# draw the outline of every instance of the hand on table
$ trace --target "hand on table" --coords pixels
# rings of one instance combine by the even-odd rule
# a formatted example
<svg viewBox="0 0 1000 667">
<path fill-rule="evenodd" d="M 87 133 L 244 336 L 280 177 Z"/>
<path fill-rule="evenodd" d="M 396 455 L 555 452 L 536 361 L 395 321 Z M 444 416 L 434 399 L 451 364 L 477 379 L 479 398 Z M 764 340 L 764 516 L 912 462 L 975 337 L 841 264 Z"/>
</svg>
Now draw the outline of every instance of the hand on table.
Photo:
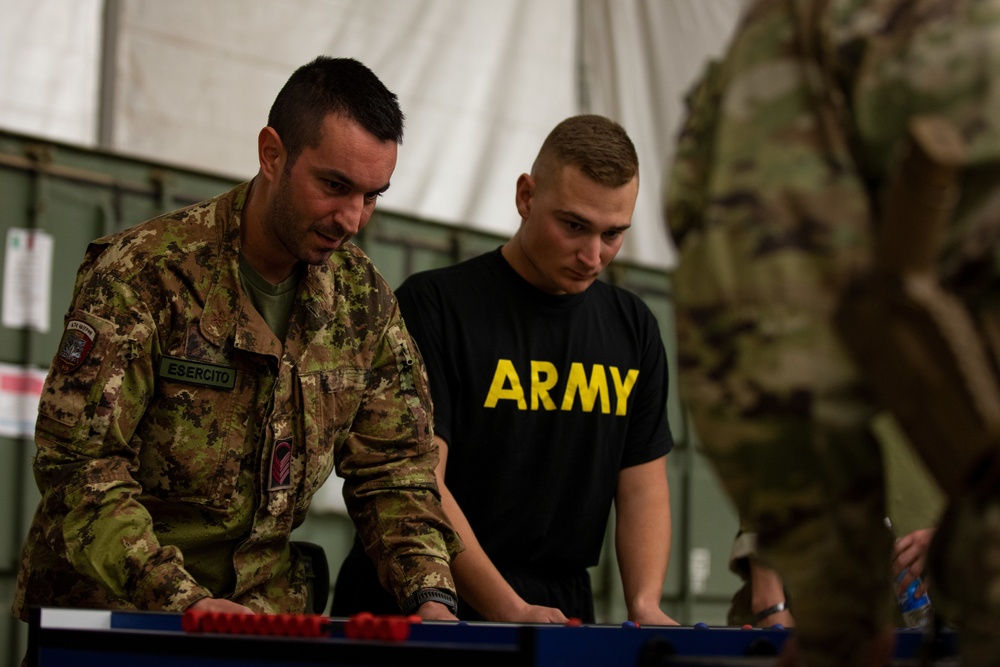
<svg viewBox="0 0 1000 667">
<path fill-rule="evenodd" d="M 458 621 L 459 619 L 451 612 L 447 606 L 438 602 L 430 601 L 424 603 L 414 612 L 424 620 L 433 621 Z"/>
<path fill-rule="evenodd" d="M 229 600 L 213 598 L 202 598 L 190 606 L 189 610 L 201 612 L 243 614 L 255 615 L 255 612 L 247 607 Z"/>
<path fill-rule="evenodd" d="M 634 613 L 635 618 L 629 618 L 641 627 L 652 626 L 675 626 L 680 624 L 658 608 L 655 608 L 641 612 Z"/>
<path fill-rule="evenodd" d="M 526 623 L 565 623 L 569 620 L 560 609 L 527 603 L 504 615 L 506 618 L 499 619 L 504 621 Z"/>
</svg>

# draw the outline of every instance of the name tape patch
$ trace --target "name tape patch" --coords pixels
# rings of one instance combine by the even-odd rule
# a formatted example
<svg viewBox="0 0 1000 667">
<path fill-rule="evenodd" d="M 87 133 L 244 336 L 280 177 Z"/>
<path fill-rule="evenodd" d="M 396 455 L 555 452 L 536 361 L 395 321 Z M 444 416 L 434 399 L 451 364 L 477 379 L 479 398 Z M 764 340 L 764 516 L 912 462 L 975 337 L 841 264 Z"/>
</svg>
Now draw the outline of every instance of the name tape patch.
<svg viewBox="0 0 1000 667">
<path fill-rule="evenodd" d="M 236 369 L 228 367 L 172 357 L 164 356 L 160 362 L 158 375 L 163 378 L 199 385 L 231 390 L 235 387 L 236 379 Z"/>
</svg>

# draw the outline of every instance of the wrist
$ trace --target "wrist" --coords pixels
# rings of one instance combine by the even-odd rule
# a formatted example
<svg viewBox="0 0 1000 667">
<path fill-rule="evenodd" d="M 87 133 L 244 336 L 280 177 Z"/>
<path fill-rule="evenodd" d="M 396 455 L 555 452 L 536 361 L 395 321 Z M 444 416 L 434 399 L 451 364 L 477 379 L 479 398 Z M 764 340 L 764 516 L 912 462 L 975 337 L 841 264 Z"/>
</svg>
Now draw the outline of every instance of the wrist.
<svg viewBox="0 0 1000 667">
<path fill-rule="evenodd" d="M 784 600 L 754 613 L 755 619 L 759 622 L 764 620 L 773 615 L 786 610 L 786 604 Z"/>
<path fill-rule="evenodd" d="M 434 588 L 425 588 L 417 591 L 408 597 L 402 606 L 403 613 L 412 614 L 422 605 L 427 602 L 437 602 L 446 606 L 453 615 L 457 615 L 457 598 L 449 590 Z"/>
<path fill-rule="evenodd" d="M 661 599 L 650 597 L 643 599 L 634 599 L 631 603 L 626 605 L 629 619 L 636 620 L 661 612 L 660 605 Z"/>
</svg>

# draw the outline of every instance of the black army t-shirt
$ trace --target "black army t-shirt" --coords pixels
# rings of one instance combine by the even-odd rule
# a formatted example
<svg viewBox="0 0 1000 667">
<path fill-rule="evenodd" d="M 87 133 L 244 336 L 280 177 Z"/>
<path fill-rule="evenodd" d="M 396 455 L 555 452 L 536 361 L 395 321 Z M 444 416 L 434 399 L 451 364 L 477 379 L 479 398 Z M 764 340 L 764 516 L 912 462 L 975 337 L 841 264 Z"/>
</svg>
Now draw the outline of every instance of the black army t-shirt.
<svg viewBox="0 0 1000 667">
<path fill-rule="evenodd" d="M 396 290 L 403 316 L 426 361 L 435 408 L 435 432 L 449 444 L 446 480 L 488 555 L 500 569 L 513 566 L 546 571 L 581 570 L 598 562 L 619 470 L 660 457 L 673 447 L 666 416 L 667 374 L 665 354 L 657 323 L 647 306 L 635 294 L 598 281 L 582 294 L 558 296 L 539 291 L 519 276 L 497 250 L 456 265 L 414 275 Z"/>
</svg>

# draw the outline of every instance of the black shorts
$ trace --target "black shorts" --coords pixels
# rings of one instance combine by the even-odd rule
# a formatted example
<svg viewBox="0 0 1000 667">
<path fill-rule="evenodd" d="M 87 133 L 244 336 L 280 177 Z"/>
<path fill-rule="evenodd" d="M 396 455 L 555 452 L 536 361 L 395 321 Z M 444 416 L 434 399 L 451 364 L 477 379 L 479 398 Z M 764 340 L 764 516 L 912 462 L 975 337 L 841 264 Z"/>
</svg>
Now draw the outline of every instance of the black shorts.
<svg viewBox="0 0 1000 667">
<path fill-rule="evenodd" d="M 384 589 L 379 582 L 375 565 L 365 552 L 356 535 L 352 546 L 339 571 L 334 587 L 331 616 L 346 617 L 363 612 L 368 612 L 378 615 L 398 615 L 402 612 L 394 596 Z"/>
</svg>

